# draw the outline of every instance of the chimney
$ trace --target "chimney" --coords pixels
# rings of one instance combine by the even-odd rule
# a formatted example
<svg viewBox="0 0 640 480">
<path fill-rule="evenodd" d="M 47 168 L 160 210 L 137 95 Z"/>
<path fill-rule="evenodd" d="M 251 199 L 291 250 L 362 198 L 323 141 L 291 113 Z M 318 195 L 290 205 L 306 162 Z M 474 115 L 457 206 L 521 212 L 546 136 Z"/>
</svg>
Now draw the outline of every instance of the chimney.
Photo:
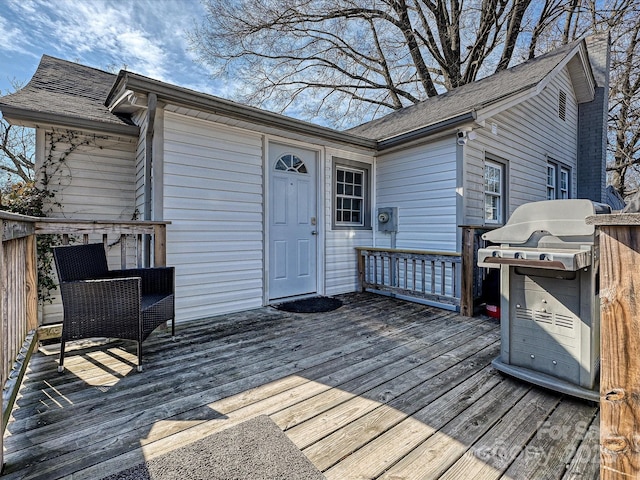
<svg viewBox="0 0 640 480">
<path fill-rule="evenodd" d="M 578 104 L 578 148 L 577 171 L 578 188 L 577 197 L 599 202 L 606 202 L 606 177 L 607 131 L 610 59 L 610 37 L 608 33 L 590 36 L 585 39 L 590 62 L 595 81 L 595 97 L 591 102 Z"/>
</svg>

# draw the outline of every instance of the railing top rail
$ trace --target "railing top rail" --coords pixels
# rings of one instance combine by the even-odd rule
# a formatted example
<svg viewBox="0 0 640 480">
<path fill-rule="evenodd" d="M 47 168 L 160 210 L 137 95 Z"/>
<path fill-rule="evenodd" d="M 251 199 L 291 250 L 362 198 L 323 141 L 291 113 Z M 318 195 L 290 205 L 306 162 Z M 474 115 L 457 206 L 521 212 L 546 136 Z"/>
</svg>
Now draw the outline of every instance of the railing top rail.
<svg viewBox="0 0 640 480">
<path fill-rule="evenodd" d="M 36 234 L 56 234 L 65 233 L 69 234 L 78 233 L 119 233 L 142 234 L 150 234 L 154 232 L 155 227 L 169 225 L 170 221 L 148 221 L 120 220 L 77 220 L 73 219 L 41 218 L 35 224 Z"/>
<path fill-rule="evenodd" d="M 636 213 L 616 213 L 612 214 L 603 214 L 590 216 L 586 217 L 585 221 L 587 225 L 604 226 L 640 226 L 640 214 Z"/>
<path fill-rule="evenodd" d="M 40 218 L 19 214 L 0 210 L 0 220 L 20 221 L 30 223 L 36 222 Z"/>
<path fill-rule="evenodd" d="M 88 220 L 63 218 L 40 217 L 42 218 L 35 218 L 37 223 L 48 224 L 70 224 L 93 225 L 131 225 L 129 226 L 166 225 L 171 224 L 171 221 L 136 220 Z"/>
<path fill-rule="evenodd" d="M 355 247 L 356 250 L 360 252 L 364 251 L 373 252 L 396 253 L 400 254 L 423 255 L 435 255 L 440 256 L 461 257 L 461 252 L 447 252 L 435 251 L 421 250 L 401 249 L 397 249 L 377 247 Z"/>
</svg>

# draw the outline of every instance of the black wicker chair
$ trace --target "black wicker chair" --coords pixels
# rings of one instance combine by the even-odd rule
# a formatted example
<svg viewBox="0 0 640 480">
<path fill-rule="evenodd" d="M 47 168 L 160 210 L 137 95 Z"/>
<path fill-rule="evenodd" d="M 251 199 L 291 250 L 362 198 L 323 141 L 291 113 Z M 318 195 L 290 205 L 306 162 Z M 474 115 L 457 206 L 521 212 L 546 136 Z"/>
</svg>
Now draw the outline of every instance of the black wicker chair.
<svg viewBox="0 0 640 480">
<path fill-rule="evenodd" d="M 172 336 L 175 336 L 174 267 L 147 268 L 114 270 L 108 269 L 104 246 L 100 244 L 80 245 L 54 247 L 54 256 L 58 274 L 64 312 L 59 366 L 58 371 L 64 371 L 65 341 L 96 337 L 103 337 L 133 340 L 138 343 L 138 371 L 142 371 L 142 342 L 161 324 L 172 321 Z"/>
</svg>

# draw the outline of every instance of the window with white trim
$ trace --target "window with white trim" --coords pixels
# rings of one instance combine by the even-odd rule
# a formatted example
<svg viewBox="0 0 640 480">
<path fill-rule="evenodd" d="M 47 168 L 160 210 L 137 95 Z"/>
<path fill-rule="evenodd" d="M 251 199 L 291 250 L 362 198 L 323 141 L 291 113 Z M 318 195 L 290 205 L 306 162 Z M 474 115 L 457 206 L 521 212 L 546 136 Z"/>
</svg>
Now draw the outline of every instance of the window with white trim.
<svg viewBox="0 0 640 480">
<path fill-rule="evenodd" d="M 552 164 L 547 164 L 547 200 L 556 199 L 556 166 Z"/>
<path fill-rule="evenodd" d="M 546 197 L 548 200 L 559 199 L 567 199 L 571 198 L 571 169 L 549 157 L 547 165 L 547 192 Z"/>
<path fill-rule="evenodd" d="M 486 223 L 491 224 L 499 224 L 503 223 L 504 213 L 504 166 L 499 163 L 487 160 L 484 167 L 484 218 Z"/>
<path fill-rule="evenodd" d="M 570 179 L 570 173 L 567 168 L 561 167 L 560 171 L 559 194 L 561 199 L 567 199 L 571 197 L 569 197 Z"/>
<path fill-rule="evenodd" d="M 333 228 L 358 228 L 363 229 L 370 228 L 369 166 L 365 164 L 341 159 L 334 159 L 333 179 L 333 200 L 334 204 L 333 213 Z"/>
</svg>

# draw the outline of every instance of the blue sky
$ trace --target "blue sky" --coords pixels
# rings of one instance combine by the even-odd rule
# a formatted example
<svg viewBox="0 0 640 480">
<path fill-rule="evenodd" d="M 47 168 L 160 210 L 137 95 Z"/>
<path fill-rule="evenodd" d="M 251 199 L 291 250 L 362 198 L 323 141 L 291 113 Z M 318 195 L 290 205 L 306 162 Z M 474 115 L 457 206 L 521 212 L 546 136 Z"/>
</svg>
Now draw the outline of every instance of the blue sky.
<svg viewBox="0 0 640 480">
<path fill-rule="evenodd" d="M 124 65 L 131 71 L 199 91 L 225 96 L 226 86 L 211 79 L 205 68 L 194 62 L 194 54 L 190 52 L 186 35 L 203 17 L 205 11 L 198 0 L 0 0 L 0 90 L 4 95 L 9 91 L 13 80 L 27 82 L 34 73 L 43 54 L 77 62 L 104 70 L 117 71 Z"/>
</svg>

